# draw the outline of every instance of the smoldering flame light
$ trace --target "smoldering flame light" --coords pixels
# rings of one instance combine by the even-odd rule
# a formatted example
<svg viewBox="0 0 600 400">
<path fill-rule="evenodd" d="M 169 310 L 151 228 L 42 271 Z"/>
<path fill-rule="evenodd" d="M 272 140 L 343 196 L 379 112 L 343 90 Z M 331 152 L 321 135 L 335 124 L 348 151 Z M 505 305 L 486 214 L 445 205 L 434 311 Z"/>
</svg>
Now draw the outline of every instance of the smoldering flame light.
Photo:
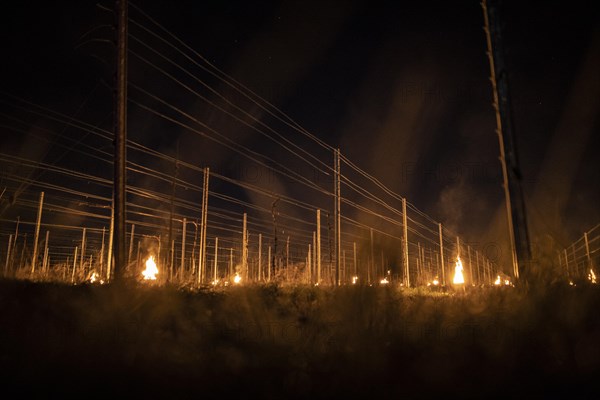
<svg viewBox="0 0 600 400">
<path fill-rule="evenodd" d="M 459 256 L 457 259 L 455 267 L 455 272 L 453 280 L 454 285 L 455 284 L 463 284 L 465 283 L 463 273 L 463 268 L 462 263 Z"/>
<path fill-rule="evenodd" d="M 158 270 L 153 256 L 150 256 L 146 261 L 145 265 L 146 267 L 144 271 L 142 271 L 142 274 L 144 278 L 144 280 L 157 280 L 156 275 L 158 274 Z"/>
</svg>

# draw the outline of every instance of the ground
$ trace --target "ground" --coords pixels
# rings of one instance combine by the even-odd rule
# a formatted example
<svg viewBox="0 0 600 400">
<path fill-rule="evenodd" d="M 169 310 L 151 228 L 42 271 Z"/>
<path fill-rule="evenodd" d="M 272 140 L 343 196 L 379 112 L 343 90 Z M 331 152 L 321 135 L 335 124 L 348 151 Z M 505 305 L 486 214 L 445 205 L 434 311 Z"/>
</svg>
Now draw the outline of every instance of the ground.
<svg viewBox="0 0 600 400">
<path fill-rule="evenodd" d="M 441 394 L 469 398 L 494 397 L 598 397 L 597 381 L 600 364 L 600 290 L 595 286 L 556 286 L 525 290 L 509 287 L 440 292 L 425 290 L 362 286 L 337 288 L 285 287 L 269 285 L 193 291 L 172 287 L 89 285 L 70 285 L 0 280 L 0 371 L 5 388 L 43 397 L 64 397 L 68 394 L 87 397 L 128 396 L 152 398 L 224 398 L 230 395 L 246 398 L 430 398 Z"/>
</svg>

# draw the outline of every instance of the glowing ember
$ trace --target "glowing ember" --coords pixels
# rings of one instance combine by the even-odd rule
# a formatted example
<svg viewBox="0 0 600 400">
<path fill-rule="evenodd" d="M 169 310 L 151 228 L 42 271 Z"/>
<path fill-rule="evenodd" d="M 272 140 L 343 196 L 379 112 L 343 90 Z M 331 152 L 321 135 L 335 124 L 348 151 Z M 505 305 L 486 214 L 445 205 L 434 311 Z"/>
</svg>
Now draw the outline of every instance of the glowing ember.
<svg viewBox="0 0 600 400">
<path fill-rule="evenodd" d="M 237 284 L 241 283 L 242 278 L 241 277 L 238 273 L 236 273 L 233 280 L 235 284 Z"/>
<path fill-rule="evenodd" d="M 439 285 L 439 280 L 436 278 L 434 278 L 432 282 L 433 285 L 435 286 Z"/>
<path fill-rule="evenodd" d="M 96 274 L 98 273 L 94 271 L 90 277 L 90 283 L 94 283 L 98 282 L 101 284 L 105 283 L 103 282 L 105 281 L 101 280 L 99 274 Z"/>
<path fill-rule="evenodd" d="M 588 275 L 588 279 L 592 284 L 596 284 L 596 276 L 593 270 L 594 269 L 590 269 L 590 273 Z"/>
<path fill-rule="evenodd" d="M 388 277 L 384 278 L 381 280 L 380 279 L 380 284 L 384 284 L 384 285 L 389 283 L 388 279 L 386 278 Z"/>
<path fill-rule="evenodd" d="M 499 286 L 501 283 L 501 279 L 499 275 L 498 275 L 494 283 L 494 285 Z"/>
<path fill-rule="evenodd" d="M 358 277 L 357 276 L 353 276 L 352 279 L 352 284 L 356 284 L 358 280 Z"/>
<path fill-rule="evenodd" d="M 219 284 L 219 280 L 217 279 L 212 281 L 212 285 L 215 286 Z"/>
<path fill-rule="evenodd" d="M 462 263 L 459 256 L 457 259 L 455 267 L 455 272 L 453 280 L 454 285 L 455 284 L 463 284 L 465 283 L 463 273 L 463 268 Z"/>
<path fill-rule="evenodd" d="M 158 270 L 153 256 L 150 256 L 146 261 L 145 266 L 146 264 L 146 267 L 144 271 L 142 271 L 142 275 L 144 276 L 144 280 L 157 280 L 156 275 L 158 274 Z"/>
</svg>

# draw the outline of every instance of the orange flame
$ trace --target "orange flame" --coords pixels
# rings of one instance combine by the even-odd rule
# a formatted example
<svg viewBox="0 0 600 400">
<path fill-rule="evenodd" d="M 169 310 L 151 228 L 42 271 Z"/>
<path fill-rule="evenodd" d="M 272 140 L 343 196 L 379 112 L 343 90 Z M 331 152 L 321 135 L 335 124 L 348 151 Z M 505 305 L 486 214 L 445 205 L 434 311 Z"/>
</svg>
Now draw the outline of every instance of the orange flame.
<svg viewBox="0 0 600 400">
<path fill-rule="evenodd" d="M 462 263 L 459 256 L 457 259 L 455 267 L 455 272 L 453 280 L 454 285 L 455 284 L 463 284 L 465 283 L 463 273 L 463 268 Z"/>
<path fill-rule="evenodd" d="M 144 280 L 157 280 L 156 275 L 158 274 L 158 270 L 153 256 L 151 256 L 146 260 L 145 265 L 146 267 L 144 271 L 142 271 L 142 275 L 144 276 Z"/>
</svg>

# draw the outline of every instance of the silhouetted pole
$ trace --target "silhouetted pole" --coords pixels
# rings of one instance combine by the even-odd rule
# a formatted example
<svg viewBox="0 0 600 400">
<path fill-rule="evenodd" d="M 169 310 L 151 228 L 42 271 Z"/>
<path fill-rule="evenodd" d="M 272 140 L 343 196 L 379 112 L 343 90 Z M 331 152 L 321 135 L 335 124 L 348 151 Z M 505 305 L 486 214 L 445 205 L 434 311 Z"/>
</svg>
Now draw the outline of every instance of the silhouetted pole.
<svg viewBox="0 0 600 400">
<path fill-rule="evenodd" d="M 519 279 L 519 268 L 523 269 L 522 273 L 527 273 L 525 264 L 530 261 L 531 255 L 524 200 L 521 184 L 522 175 L 519 166 L 515 135 L 512 123 L 511 108 L 508 85 L 508 75 L 504 60 L 498 2 L 497 0 L 483 0 L 481 4 L 483 9 L 489 61 L 491 74 L 490 79 L 493 91 L 493 104 L 496 115 L 496 131 L 498 136 L 503 177 L 509 236 L 511 249 L 514 279 Z"/>
<path fill-rule="evenodd" d="M 115 283 L 123 280 L 126 256 L 126 153 L 127 131 L 127 29 L 128 9 L 127 0 L 117 0 L 115 9 L 117 20 L 117 60 L 116 83 L 116 108 L 115 115 L 116 119 L 115 142 L 114 176 L 115 242 L 115 258 L 114 275 Z"/>
</svg>

